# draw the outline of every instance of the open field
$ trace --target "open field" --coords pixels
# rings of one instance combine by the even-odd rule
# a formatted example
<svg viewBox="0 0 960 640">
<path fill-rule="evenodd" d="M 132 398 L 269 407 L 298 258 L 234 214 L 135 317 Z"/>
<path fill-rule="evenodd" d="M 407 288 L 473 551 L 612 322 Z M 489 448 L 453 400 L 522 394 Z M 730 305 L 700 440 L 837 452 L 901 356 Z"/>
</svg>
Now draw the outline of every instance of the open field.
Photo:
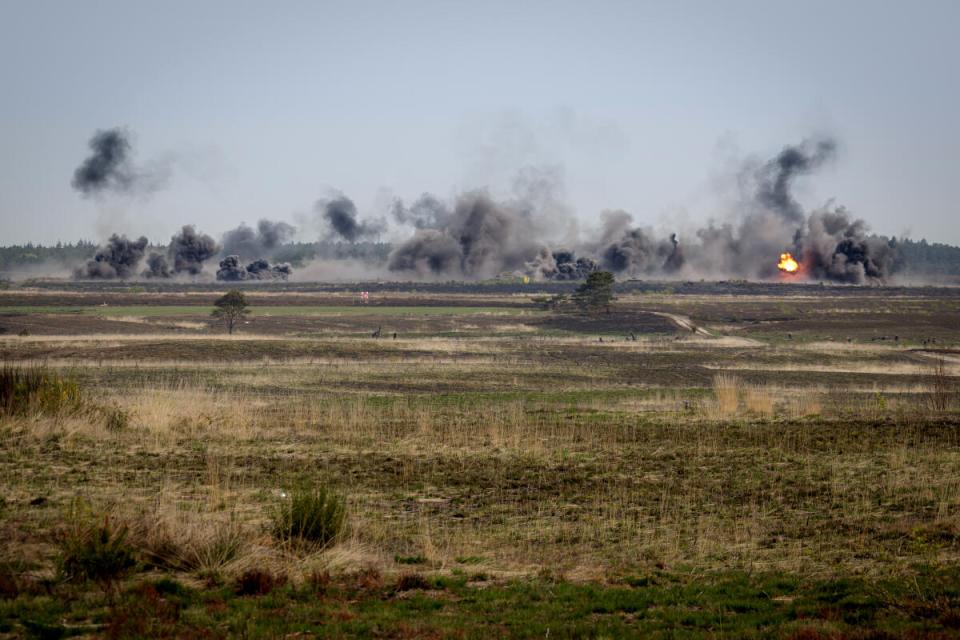
<svg viewBox="0 0 960 640">
<path fill-rule="evenodd" d="M 206 289 L 142 291 L 35 288 L 0 292 L 0 356 L 9 367 L 44 367 L 76 385 L 83 398 L 66 406 L 0 415 L 0 637 L 85 635 L 111 637 L 622 637 L 956 637 L 960 631 L 960 290 L 763 286 L 747 293 L 691 285 L 692 291 L 625 290 L 609 315 L 558 314 L 537 309 L 526 292 L 511 291 L 401 290 L 375 292 L 366 306 L 348 289 L 247 292 L 253 313 L 232 337 L 208 315 L 217 293 Z M 345 498 L 345 526 L 329 545 L 292 544 L 276 533 L 276 515 L 299 492 L 322 486 Z M 64 568 L 72 539 L 90 523 L 121 537 L 133 560 L 116 577 L 81 580 Z"/>
</svg>

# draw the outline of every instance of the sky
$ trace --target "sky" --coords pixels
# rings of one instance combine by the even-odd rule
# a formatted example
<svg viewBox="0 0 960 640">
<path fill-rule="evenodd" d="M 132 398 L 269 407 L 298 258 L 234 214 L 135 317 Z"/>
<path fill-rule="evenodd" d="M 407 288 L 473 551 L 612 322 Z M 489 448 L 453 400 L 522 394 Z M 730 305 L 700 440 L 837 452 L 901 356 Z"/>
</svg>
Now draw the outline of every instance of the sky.
<svg viewBox="0 0 960 640">
<path fill-rule="evenodd" d="M 586 226 L 606 209 L 626 209 L 641 223 L 661 227 L 731 215 L 724 196 L 741 162 L 769 156 L 810 136 L 833 135 L 840 145 L 836 161 L 797 185 L 798 198 L 810 208 L 834 198 L 880 233 L 960 244 L 960 212 L 955 195 L 960 179 L 960 81 L 960 1 L 754 1 L 428 2 L 219 1 L 189 2 L 0 0 L 0 244 L 104 239 L 115 230 L 163 242 L 186 222 L 212 234 L 261 218 L 302 221 L 316 200 L 337 189 L 354 199 L 363 214 L 381 214 L 393 196 L 411 200 L 426 190 L 445 197 L 476 187 L 507 195 L 513 175 L 526 166 L 548 166 L 563 178 L 566 200 Z M 88 154 L 87 143 L 96 130 L 121 126 L 132 134 L 138 164 L 172 167 L 166 187 L 148 195 L 85 197 L 70 186 L 73 172 Z"/>
</svg>

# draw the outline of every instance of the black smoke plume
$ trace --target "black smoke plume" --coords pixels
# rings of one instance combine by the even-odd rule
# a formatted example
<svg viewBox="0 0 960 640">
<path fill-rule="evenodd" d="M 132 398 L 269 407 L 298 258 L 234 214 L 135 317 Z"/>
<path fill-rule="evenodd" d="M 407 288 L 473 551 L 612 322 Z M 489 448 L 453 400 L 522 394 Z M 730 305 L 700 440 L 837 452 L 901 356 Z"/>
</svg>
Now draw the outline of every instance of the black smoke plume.
<svg viewBox="0 0 960 640">
<path fill-rule="evenodd" d="M 136 240 L 130 240 L 124 235 L 113 234 L 104 246 L 100 247 L 92 259 L 88 260 L 85 266 L 75 271 L 75 277 L 79 279 L 124 279 L 135 275 L 137 266 L 143 258 L 148 242 L 146 237 L 141 237 Z"/>
<path fill-rule="evenodd" d="M 342 194 L 338 194 L 331 198 L 319 201 L 315 204 L 315 209 L 329 226 L 332 232 L 330 237 L 339 237 L 349 242 L 355 242 L 359 240 L 374 238 L 384 231 L 385 225 L 382 220 L 364 221 L 359 221 L 356 207 L 352 200 Z"/>
<path fill-rule="evenodd" d="M 794 252 L 806 271 L 812 278 L 860 284 L 870 282 L 881 282 L 887 279 L 898 259 L 898 253 L 894 245 L 880 238 L 868 236 L 866 223 L 862 220 L 852 220 L 845 208 L 837 207 L 832 209 L 828 206 L 811 214 L 805 227 L 798 230 L 794 246 Z"/>
<path fill-rule="evenodd" d="M 764 164 L 757 172 L 757 184 L 756 199 L 759 204 L 793 223 L 803 222 L 804 214 L 802 208 L 796 201 L 791 193 L 792 183 L 797 176 L 809 174 L 834 157 L 836 149 L 836 142 L 830 138 L 816 140 L 807 140 L 799 145 L 786 147 L 773 159 Z"/>
<path fill-rule="evenodd" d="M 179 233 L 172 237 L 168 250 L 168 255 L 173 263 L 172 274 L 182 274 L 197 275 L 202 271 L 203 263 L 218 254 L 221 249 L 213 238 L 205 234 L 199 234 L 193 225 L 184 225 Z"/>
<path fill-rule="evenodd" d="M 236 255 L 229 255 L 220 261 L 216 276 L 217 280 L 234 282 L 252 280 L 287 280 L 293 271 L 289 264 L 279 264 L 272 266 L 264 259 L 255 260 L 244 267 L 241 262 L 240 257 Z"/>
<path fill-rule="evenodd" d="M 167 257 L 163 254 L 157 253 L 151 253 L 147 260 L 147 268 L 143 271 L 142 276 L 146 278 L 170 278 L 172 275 Z"/>
<path fill-rule="evenodd" d="M 405 207 L 402 200 L 396 200 L 391 209 L 392 216 L 400 225 L 410 225 L 418 229 L 437 229 L 447 224 L 450 219 L 451 214 L 444 203 L 430 193 L 423 193 L 409 208 Z"/>
<path fill-rule="evenodd" d="M 543 280 L 573 281 L 585 279 L 590 273 L 601 269 L 601 265 L 591 258 L 582 256 L 578 257 L 573 251 L 562 249 L 552 251 L 545 246 L 540 248 L 535 258 L 527 263 L 525 269 L 525 274 L 538 281 Z"/>
<path fill-rule="evenodd" d="M 128 132 L 121 128 L 96 131 L 89 143 L 91 155 L 75 170 L 71 185 L 85 196 L 111 192 L 124 194 L 135 193 L 148 193 L 159 189 L 166 182 L 169 171 L 166 167 L 158 165 L 149 169 L 135 166 L 132 160 L 132 145 Z"/>
<path fill-rule="evenodd" d="M 462 250 L 456 239 L 441 231 L 433 229 L 416 230 L 412 237 L 394 249 L 389 256 L 388 263 L 389 270 L 395 272 L 407 272 L 421 276 L 433 276 L 446 274 L 453 276 L 462 274 Z"/>
<path fill-rule="evenodd" d="M 698 229 L 684 229 L 683 243 L 677 233 L 654 231 L 623 211 L 605 211 L 586 234 L 565 225 L 570 210 L 563 204 L 562 173 L 555 168 L 524 169 L 515 181 L 511 198 L 497 199 L 484 190 L 466 191 L 449 202 L 425 192 L 408 207 L 399 199 L 390 207 L 393 221 L 410 234 L 392 247 L 367 241 L 385 229 L 385 220 L 361 220 L 353 202 L 339 192 L 315 205 L 329 238 L 347 241 L 328 244 L 317 261 L 351 259 L 359 271 L 378 274 L 384 268 L 401 277 L 436 279 L 481 279 L 507 274 L 543 280 L 579 280 L 600 269 L 614 272 L 621 278 L 730 278 L 767 279 L 780 276 L 776 266 L 780 253 L 790 250 L 801 265 L 799 273 L 784 277 L 854 283 L 884 283 L 900 262 L 897 246 L 869 234 L 866 224 L 832 203 L 808 213 L 793 193 L 799 180 L 815 173 L 834 157 L 837 145 L 831 138 L 807 140 L 784 148 L 768 161 L 746 163 L 739 173 L 741 196 L 735 211 Z M 244 225 L 226 233 L 217 278 L 226 281 L 287 279 L 290 265 L 270 265 L 270 252 L 294 233 L 290 225 L 261 220 L 255 229 Z M 159 278 L 201 273 L 203 263 L 220 252 L 214 240 L 187 226 L 172 240 L 167 255 L 151 254 L 142 276 Z M 143 257 L 144 247 L 115 236 L 118 249 L 101 249 L 84 270 L 84 277 L 126 277 Z M 286 255 L 303 255 L 300 247 Z"/>
<path fill-rule="evenodd" d="M 602 214 L 603 228 L 598 252 L 604 269 L 618 273 L 628 273 L 632 275 L 652 275 L 676 272 L 683 266 L 683 260 L 676 234 L 672 234 L 668 239 L 655 239 L 652 231 L 633 226 L 632 216 L 624 211 L 613 211 Z"/>
<path fill-rule="evenodd" d="M 223 253 L 229 255 L 237 255 L 248 258 L 263 257 L 294 236 L 296 231 L 294 227 L 284 222 L 276 222 L 261 218 L 255 229 L 243 224 L 225 233 L 222 240 Z"/>
<path fill-rule="evenodd" d="M 460 194 L 452 210 L 447 210 L 434 196 L 424 195 L 417 202 L 421 205 L 420 214 L 410 218 L 417 229 L 411 238 L 394 249 L 388 261 L 388 268 L 395 272 L 407 271 L 438 276 L 477 278 L 491 277 L 503 272 L 521 272 L 545 245 L 536 239 L 541 235 L 539 216 L 542 212 L 529 201 L 523 198 L 507 202 L 496 202 L 486 191 L 479 190 Z M 410 211 L 419 208 L 417 204 Z"/>
</svg>

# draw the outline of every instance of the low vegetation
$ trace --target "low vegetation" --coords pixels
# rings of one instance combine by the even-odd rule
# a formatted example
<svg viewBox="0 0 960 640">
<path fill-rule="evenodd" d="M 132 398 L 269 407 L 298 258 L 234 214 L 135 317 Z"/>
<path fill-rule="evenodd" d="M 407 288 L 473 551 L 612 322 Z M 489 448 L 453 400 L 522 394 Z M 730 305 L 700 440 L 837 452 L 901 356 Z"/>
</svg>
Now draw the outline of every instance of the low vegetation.
<svg viewBox="0 0 960 640">
<path fill-rule="evenodd" d="M 815 339 L 817 316 L 797 313 L 789 337 L 764 325 L 735 331 L 718 319 L 745 311 L 707 299 L 688 308 L 657 307 L 677 318 L 651 332 L 518 329 L 515 317 L 485 317 L 482 336 L 442 335 L 451 323 L 472 324 L 473 314 L 397 315 L 416 336 L 375 340 L 360 326 L 353 335 L 256 334 L 250 328 L 231 339 L 174 328 L 144 337 L 82 333 L 27 340 L 11 335 L 0 341 L 17 358 L 4 369 L 13 408 L 0 416 L 0 603 L 0 636 L 189 637 L 584 637 L 655 636 L 824 638 L 855 637 L 952 637 L 960 624 L 960 414 L 957 345 L 939 333 L 936 348 L 910 341 L 899 325 L 877 330 L 898 340 L 863 339 L 862 318 L 853 318 L 835 340 Z M 788 300 L 751 304 L 749 317 L 792 317 Z M 617 328 L 634 301 L 620 299 L 609 314 L 583 316 L 590 322 Z M 41 400 L 66 387 L 70 403 Z M 929 313 L 952 314 L 956 309 L 935 300 Z M 281 319 L 298 332 L 300 315 Z"/>
<path fill-rule="evenodd" d="M 75 381 L 63 377 L 48 368 L 37 366 L 13 366 L 4 364 L 0 369 L 0 415 L 19 416 L 38 414 L 55 415 L 78 410 L 84 405 L 79 386 Z"/>
<path fill-rule="evenodd" d="M 303 545 L 306 544 L 324 548 L 335 542 L 343 533 L 346 514 L 345 500 L 325 487 L 295 489 L 289 496 L 285 494 L 273 517 L 273 534 L 281 541 Z"/>
<path fill-rule="evenodd" d="M 129 531 L 126 525 L 107 514 L 95 514 L 82 504 L 75 504 L 72 512 L 68 515 L 66 524 L 55 533 L 59 551 L 57 561 L 59 572 L 65 579 L 83 581 L 90 580 L 95 581 L 108 588 L 112 586 L 136 565 L 134 550 L 127 542 Z"/>
</svg>

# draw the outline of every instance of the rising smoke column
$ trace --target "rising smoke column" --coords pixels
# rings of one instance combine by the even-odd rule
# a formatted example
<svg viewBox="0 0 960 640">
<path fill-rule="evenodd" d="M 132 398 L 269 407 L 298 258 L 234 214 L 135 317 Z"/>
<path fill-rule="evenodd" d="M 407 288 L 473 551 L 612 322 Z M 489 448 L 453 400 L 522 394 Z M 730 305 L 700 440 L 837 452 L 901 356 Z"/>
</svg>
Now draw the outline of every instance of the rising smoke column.
<svg viewBox="0 0 960 640">
<path fill-rule="evenodd" d="M 336 194 L 330 198 L 318 201 L 315 206 L 315 210 L 322 218 L 331 230 L 330 237 L 339 237 L 350 242 L 376 237 L 385 230 L 385 223 L 381 220 L 359 221 L 356 207 L 352 200 L 342 194 Z"/>
<path fill-rule="evenodd" d="M 393 250 L 388 261 L 390 271 L 414 271 L 421 274 L 446 275 L 453 277 L 490 277 L 505 269 L 521 268 L 536 249 L 524 252 L 516 250 L 516 245 L 527 241 L 517 236 L 523 236 L 523 220 L 521 215 L 507 206 L 496 202 L 484 191 L 474 191 L 460 195 L 443 229 L 419 228 L 412 237 Z"/>
<path fill-rule="evenodd" d="M 788 145 L 772 158 L 758 165 L 752 162 L 745 164 L 739 175 L 743 196 L 737 215 L 725 221 L 712 221 L 693 233 L 699 243 L 684 246 L 685 271 L 692 275 L 726 276 L 767 279 L 777 275 L 776 257 L 792 245 L 799 229 L 805 225 L 807 216 L 793 194 L 793 187 L 798 177 L 812 174 L 834 158 L 837 146 L 834 139 L 828 137 L 804 140 L 799 145 Z"/>
<path fill-rule="evenodd" d="M 182 274 L 197 275 L 202 271 L 203 263 L 218 254 L 220 249 L 215 240 L 208 235 L 198 233 L 193 225 L 184 225 L 179 233 L 172 237 L 168 250 L 168 255 L 173 263 L 172 274 Z"/>
<path fill-rule="evenodd" d="M 150 168 L 136 167 L 132 160 L 133 149 L 129 134 L 123 127 L 95 131 L 89 143 L 91 153 L 75 171 L 71 183 L 74 188 L 85 196 L 90 196 L 110 192 L 123 194 L 152 192 L 162 187 L 168 178 L 169 169 L 159 164 Z"/>
<path fill-rule="evenodd" d="M 444 275 L 455 277 L 462 276 L 462 252 L 459 243 L 450 235 L 435 229 L 422 229 L 416 231 L 412 237 L 393 249 L 388 259 L 388 269 L 393 272 L 409 272 L 422 277 Z"/>
<path fill-rule="evenodd" d="M 106 244 L 99 248 L 93 258 L 87 261 L 84 267 L 77 270 L 74 275 L 79 279 L 123 279 L 133 276 L 139 263 L 143 258 L 148 241 L 146 237 L 141 237 L 136 240 L 130 240 L 124 235 L 113 234 L 108 240 Z"/>
<path fill-rule="evenodd" d="M 828 205 L 807 215 L 793 193 L 799 178 L 813 174 L 833 158 L 837 145 L 831 138 L 807 140 L 784 148 L 768 161 L 749 163 L 739 174 L 742 198 L 734 215 L 685 234 L 691 241 L 681 244 L 677 234 L 656 234 L 622 210 L 602 213 L 598 231 L 578 238 L 573 231 L 557 237 L 569 212 L 563 200 L 561 172 L 534 168 L 520 172 L 513 186 L 513 198 L 495 199 L 484 189 L 461 193 L 450 204 L 426 192 L 407 207 L 397 199 L 390 210 L 394 222 L 412 232 L 408 239 L 394 245 L 385 265 L 391 272 L 415 277 L 479 279 L 507 273 L 528 275 L 536 279 L 581 279 L 600 268 L 628 277 L 722 277 L 767 278 L 777 275 L 776 258 L 789 249 L 803 265 L 798 276 L 854 283 L 884 281 L 897 263 L 896 247 L 869 235 L 863 220 L 854 220 L 844 208 Z M 224 256 L 216 277 L 223 280 L 283 279 L 290 274 L 289 265 L 269 265 L 268 252 L 293 235 L 294 229 L 285 223 L 260 220 L 256 229 L 243 225 L 223 234 Z M 151 254 L 142 276 L 158 278 L 200 273 L 204 262 L 220 252 L 216 242 L 187 225 L 171 242 L 167 255 Z M 338 193 L 316 203 L 316 211 L 329 236 L 354 243 L 371 238 L 386 228 L 383 220 L 361 220 L 354 202 Z M 107 138 L 94 147 L 103 151 L 85 173 L 98 178 L 103 185 L 122 184 L 137 172 L 130 168 L 127 141 Z M 83 277 L 114 277 L 131 271 L 103 249 Z M 376 257 L 364 252 L 366 264 L 382 266 L 382 252 Z M 355 257 L 361 245 L 337 243 Z"/>
<path fill-rule="evenodd" d="M 255 258 L 262 257 L 283 243 L 292 238 L 296 230 L 293 226 L 284 222 L 276 222 L 265 219 L 261 219 L 258 223 L 256 230 L 244 224 L 224 233 L 222 240 L 223 254 L 244 256 L 248 258 Z"/>
<path fill-rule="evenodd" d="M 787 146 L 773 159 L 764 164 L 756 173 L 757 185 L 755 199 L 761 207 L 780 216 L 787 221 L 794 223 L 802 223 L 804 218 L 803 209 L 793 196 L 791 192 L 793 182 L 797 176 L 810 174 L 835 156 L 836 143 L 831 137 L 817 140 L 806 140 L 797 146 Z"/>
<path fill-rule="evenodd" d="M 391 213 L 396 222 L 402 225 L 410 225 L 417 229 L 437 229 L 447 224 L 451 217 L 451 213 L 443 202 L 430 193 L 424 193 L 407 209 L 400 199 L 395 200 L 391 208 Z"/>
<path fill-rule="evenodd" d="M 871 282 L 883 282 L 888 278 L 898 258 L 898 253 L 894 245 L 876 237 L 868 237 L 866 223 L 859 219 L 853 220 L 843 206 L 831 209 L 829 205 L 810 214 L 804 228 L 798 230 L 794 249 L 807 273 L 813 278 L 860 284 Z"/>
<path fill-rule="evenodd" d="M 157 253 L 151 253 L 147 260 L 147 268 L 143 271 L 141 275 L 146 278 L 170 278 L 172 275 L 167 257 L 163 254 Z"/>
<path fill-rule="evenodd" d="M 452 235 L 459 242 L 461 250 L 461 266 L 464 274 L 471 275 L 489 276 L 509 265 L 504 264 L 504 251 L 507 247 L 516 218 L 509 210 L 495 202 L 485 192 L 472 192 L 462 195 L 458 200 L 454 213 Z"/>
<path fill-rule="evenodd" d="M 556 167 L 528 167 L 519 173 L 512 186 L 513 197 L 505 201 L 494 200 L 486 190 L 469 191 L 459 195 L 451 208 L 433 195 L 425 193 L 407 209 L 400 200 L 393 203 L 392 214 L 395 221 L 414 227 L 414 235 L 393 249 L 388 261 L 388 269 L 394 272 L 413 272 L 420 275 L 475 278 L 491 277 L 504 272 L 525 273 L 536 278 L 550 277 L 544 274 L 556 272 L 556 263 L 549 254 L 547 236 L 561 228 L 567 220 L 570 211 L 562 203 L 562 174 Z"/>
<path fill-rule="evenodd" d="M 650 230 L 633 226 L 633 217 L 625 211 L 609 211 L 602 214 L 602 229 L 598 250 L 603 268 L 618 273 L 624 273 L 632 275 L 655 275 L 674 272 L 683 266 L 683 260 L 676 234 L 672 234 L 669 239 L 656 240 Z"/>
</svg>

